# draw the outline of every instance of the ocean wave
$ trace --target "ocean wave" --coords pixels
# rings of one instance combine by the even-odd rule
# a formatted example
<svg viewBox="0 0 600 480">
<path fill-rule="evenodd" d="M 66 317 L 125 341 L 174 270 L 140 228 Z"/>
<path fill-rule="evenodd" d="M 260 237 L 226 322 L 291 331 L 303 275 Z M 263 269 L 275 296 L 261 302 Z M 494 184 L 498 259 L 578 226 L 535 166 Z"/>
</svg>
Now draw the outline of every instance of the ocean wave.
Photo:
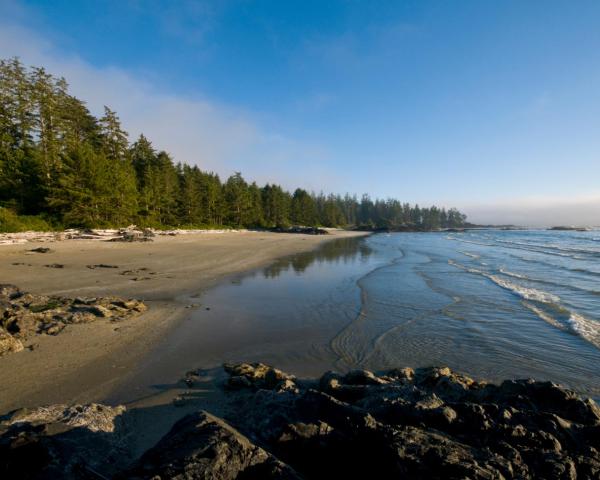
<svg viewBox="0 0 600 480">
<path fill-rule="evenodd" d="M 562 330 L 568 330 L 566 326 L 562 324 L 557 320 L 546 312 L 540 308 L 524 300 L 521 304 L 530 310 L 534 313 L 541 319 L 545 321 L 551 325 Z"/>
<path fill-rule="evenodd" d="M 589 319 L 572 311 L 568 321 L 573 331 L 583 338 L 597 347 L 600 348 L 600 322 Z"/>
<path fill-rule="evenodd" d="M 483 274 L 488 278 L 501 287 L 514 293 L 522 298 L 528 300 L 532 300 L 544 303 L 551 304 L 549 303 L 558 304 L 560 301 L 560 297 L 556 295 L 537 289 L 522 286 L 506 280 L 496 275 L 488 274 Z"/>
<path fill-rule="evenodd" d="M 448 260 L 448 263 L 459 268 L 461 268 L 470 273 L 473 273 L 481 275 L 487 278 L 499 286 L 510 291 L 523 299 L 536 301 L 551 304 L 558 304 L 560 301 L 560 297 L 556 295 L 540 290 L 524 286 L 511 282 L 491 273 L 481 270 L 467 267 L 451 260 Z"/>
<path fill-rule="evenodd" d="M 523 286 L 482 270 L 465 266 L 449 259 L 448 263 L 467 272 L 477 274 L 489 279 L 497 285 L 509 291 L 523 299 L 522 304 L 527 308 L 533 312 L 540 318 L 553 326 L 562 330 L 569 330 L 600 349 L 600 322 L 589 319 L 564 307 L 559 296 L 541 290 Z M 541 308 L 528 302 L 536 302 L 559 313 L 568 318 L 568 328 L 555 318 Z M 511 272 L 515 278 L 525 280 L 531 280 L 524 276 Z M 502 273 L 506 275 L 506 269 Z"/>
<path fill-rule="evenodd" d="M 482 257 L 481 256 L 473 253 L 464 251 L 460 251 L 460 253 L 462 253 L 464 255 L 474 259 L 478 259 Z"/>
<path fill-rule="evenodd" d="M 562 288 L 593 295 L 600 295 L 600 291 L 596 290 L 592 290 L 585 288 L 569 284 L 565 284 L 557 282 L 550 280 L 531 277 L 521 274 L 509 271 L 501 267 L 498 271 L 504 275 L 519 279 L 530 282 L 539 283 L 549 285 L 556 287 Z"/>
<path fill-rule="evenodd" d="M 496 246 L 492 243 L 489 243 L 479 242 L 462 238 L 454 237 L 445 237 L 450 240 L 454 240 L 459 242 L 473 244 L 485 246 Z"/>
<path fill-rule="evenodd" d="M 544 243 L 544 244 L 525 242 L 521 242 L 501 239 L 496 239 L 497 242 L 507 245 L 512 245 L 517 246 L 516 248 L 529 247 L 524 249 L 526 249 L 543 253 L 550 254 L 578 259 L 585 259 L 585 258 L 574 256 L 574 254 L 580 254 L 590 256 L 596 256 L 600 255 L 600 249 L 596 248 L 591 248 L 569 247 L 553 244 Z"/>
<path fill-rule="evenodd" d="M 516 278 L 526 280 L 533 280 L 525 275 L 509 271 L 502 268 L 499 269 L 499 270 L 502 274 Z"/>
</svg>

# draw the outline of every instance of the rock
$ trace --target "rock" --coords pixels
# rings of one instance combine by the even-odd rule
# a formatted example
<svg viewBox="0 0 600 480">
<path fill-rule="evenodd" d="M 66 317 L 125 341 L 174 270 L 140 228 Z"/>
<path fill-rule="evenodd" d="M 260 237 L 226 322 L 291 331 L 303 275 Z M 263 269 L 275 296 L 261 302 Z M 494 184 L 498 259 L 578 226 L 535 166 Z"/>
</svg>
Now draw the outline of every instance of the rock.
<svg viewBox="0 0 600 480">
<path fill-rule="evenodd" d="M 20 350 L 22 346 L 20 340 L 27 340 L 39 334 L 57 335 L 69 324 L 87 323 L 101 318 L 113 321 L 121 320 L 135 316 L 144 311 L 146 307 L 141 301 L 130 299 L 126 300 L 117 297 L 95 298 L 80 298 L 70 299 L 64 297 L 37 295 L 20 291 L 15 285 L 2 284 L 0 288 L 0 324 L 7 335 L 3 335 L 3 354 L 14 352 Z"/>
<path fill-rule="evenodd" d="M 196 382 L 198 381 L 199 377 L 199 375 L 197 371 L 187 371 L 183 380 L 189 388 L 193 387 Z"/>
<path fill-rule="evenodd" d="M 239 363 L 237 364 L 225 364 L 224 369 L 231 377 L 228 383 L 228 387 L 239 388 L 251 386 L 257 388 L 273 389 L 286 380 L 294 381 L 295 377 L 282 371 L 261 363 Z"/>
<path fill-rule="evenodd" d="M 372 372 L 365 370 L 353 370 L 346 374 L 342 379 L 342 383 L 346 385 L 380 385 L 388 383 L 384 379 L 379 378 Z"/>
<path fill-rule="evenodd" d="M 112 317 L 112 312 L 107 308 L 101 305 L 94 305 L 87 307 L 87 311 L 98 317 L 100 317 L 107 318 Z"/>
<path fill-rule="evenodd" d="M 11 317 L 7 322 L 7 329 L 10 334 L 19 339 L 25 339 L 34 334 L 37 333 L 39 321 L 34 314 L 25 312 L 22 314 Z"/>
<path fill-rule="evenodd" d="M 323 392 L 328 392 L 334 389 L 339 388 L 342 382 L 342 375 L 332 371 L 328 371 L 320 378 L 319 383 L 319 387 Z"/>
<path fill-rule="evenodd" d="M 203 479 L 226 480 L 239 478 L 250 479 L 295 479 L 299 478 L 293 469 L 278 460 L 220 419 L 202 411 L 187 416 L 176 423 L 169 433 L 159 441 L 157 445 L 145 453 L 135 467 L 126 474 L 126 478 L 151 479 L 155 478 L 181 480 Z"/>
<path fill-rule="evenodd" d="M 11 300 L 21 296 L 22 292 L 16 286 L 9 284 L 0 284 L 0 298 Z"/>
<path fill-rule="evenodd" d="M 2 356 L 11 353 L 15 353 L 23 350 L 24 348 L 22 342 L 14 337 L 4 329 L 0 327 L 0 356 Z"/>
<path fill-rule="evenodd" d="M 54 264 L 51 264 L 43 265 L 48 268 L 61 269 L 65 268 L 63 264 L 53 263 Z"/>
<path fill-rule="evenodd" d="M 36 248 L 28 250 L 31 252 L 40 253 L 49 253 L 53 251 L 50 248 L 46 247 L 38 247 Z"/>
<path fill-rule="evenodd" d="M 390 370 L 385 373 L 385 376 L 393 379 L 410 382 L 414 379 L 415 372 L 412 368 L 407 367 L 403 368 L 398 368 Z"/>
<path fill-rule="evenodd" d="M 29 478 L 54 479 L 108 478 L 117 472 L 117 459 L 123 459 L 126 436 L 126 430 L 121 418 L 126 408 L 121 406 L 112 407 L 96 404 L 88 405 L 54 405 L 32 409 L 24 409 L 18 410 L 2 418 L 0 422 L 0 472 L 5 479 Z"/>
<path fill-rule="evenodd" d="M 234 375 L 229 378 L 227 382 L 227 386 L 232 389 L 249 388 L 253 386 L 252 382 L 245 376 L 241 375 Z"/>
<path fill-rule="evenodd" d="M 261 379 L 272 367 L 262 364 L 237 364 L 228 368 L 233 380 L 252 385 L 254 389 L 245 388 L 236 395 L 242 395 L 230 417 L 239 422 L 240 429 L 306 478 L 447 478 L 451 479 L 554 478 L 600 478 L 600 424 L 597 404 L 555 384 L 522 380 L 506 382 L 499 386 L 476 381 L 445 368 L 409 369 L 393 369 L 379 376 L 367 371 L 354 371 L 344 376 L 331 372 L 325 373 L 318 381 L 319 391 L 312 389 L 310 381 L 296 384 L 292 394 L 256 388 Z"/>
<path fill-rule="evenodd" d="M 289 379 L 285 379 L 281 381 L 273 388 L 277 392 L 286 392 L 295 393 L 293 394 L 299 393 L 299 390 L 295 382 Z"/>
</svg>

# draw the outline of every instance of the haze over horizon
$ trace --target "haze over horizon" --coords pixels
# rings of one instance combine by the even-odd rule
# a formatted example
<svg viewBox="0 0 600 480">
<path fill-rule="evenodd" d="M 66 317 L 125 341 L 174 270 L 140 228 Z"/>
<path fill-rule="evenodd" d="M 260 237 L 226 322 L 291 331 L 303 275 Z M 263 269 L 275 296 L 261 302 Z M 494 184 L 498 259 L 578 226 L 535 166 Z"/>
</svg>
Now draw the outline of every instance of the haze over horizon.
<svg viewBox="0 0 600 480">
<path fill-rule="evenodd" d="M 600 3 L 590 1 L 506 2 L 498 3 L 466 1 L 455 4 L 437 1 L 322 2 L 160 1 L 57 2 L 0 0 L 0 58 L 20 56 L 24 63 L 41 66 L 69 81 L 73 92 L 99 114 L 105 104 L 118 112 L 132 141 L 143 131 L 157 148 L 169 151 L 175 158 L 227 176 L 236 171 L 260 182 L 278 182 L 285 186 L 380 197 L 392 196 L 424 205 L 439 204 L 464 210 L 471 222 L 541 226 L 552 225 L 600 225 L 600 135 L 597 127 L 600 116 Z"/>
</svg>

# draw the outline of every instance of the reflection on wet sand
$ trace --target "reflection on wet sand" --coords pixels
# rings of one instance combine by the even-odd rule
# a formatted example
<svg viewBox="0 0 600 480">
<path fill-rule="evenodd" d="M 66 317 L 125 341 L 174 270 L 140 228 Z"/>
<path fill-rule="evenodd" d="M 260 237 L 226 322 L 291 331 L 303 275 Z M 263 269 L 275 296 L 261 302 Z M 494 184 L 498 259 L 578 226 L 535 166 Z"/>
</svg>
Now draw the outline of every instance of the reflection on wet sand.
<svg viewBox="0 0 600 480">
<path fill-rule="evenodd" d="M 315 263 L 321 264 L 326 263 L 352 263 L 358 260 L 366 260 L 373 252 L 371 248 L 360 238 L 341 238 L 326 243 L 315 251 L 305 252 L 292 256 L 283 258 L 277 261 L 263 270 L 263 274 L 265 278 L 275 278 L 291 269 L 296 273 L 303 273 L 310 266 Z"/>
</svg>

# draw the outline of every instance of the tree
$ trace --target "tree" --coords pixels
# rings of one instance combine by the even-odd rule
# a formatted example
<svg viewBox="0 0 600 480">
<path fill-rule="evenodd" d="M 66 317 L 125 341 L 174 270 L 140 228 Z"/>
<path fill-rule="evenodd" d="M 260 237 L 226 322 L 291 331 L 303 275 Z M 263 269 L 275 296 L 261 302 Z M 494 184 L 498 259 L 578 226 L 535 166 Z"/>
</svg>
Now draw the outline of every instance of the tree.
<svg viewBox="0 0 600 480">
<path fill-rule="evenodd" d="M 223 185 L 217 173 L 203 171 L 196 166 L 175 164 L 167 152 L 156 151 L 149 139 L 142 135 L 131 145 L 116 113 L 106 106 L 100 119 L 93 116 L 83 101 L 70 94 L 66 79 L 51 75 L 43 68 L 25 66 L 16 58 L 0 61 L 0 206 L 14 211 L 11 215 L 43 215 L 57 222 L 75 226 L 120 226 L 134 222 L 158 227 L 185 224 L 285 227 L 290 224 L 338 226 L 359 225 L 393 228 L 410 226 L 425 229 L 463 226 L 466 216 L 456 209 L 420 208 L 391 198 L 373 200 L 365 194 L 359 202 L 354 195 L 311 194 L 298 187 L 292 195 L 280 186 L 269 183 L 261 188 L 255 183 L 249 184 L 236 172 Z"/>
<path fill-rule="evenodd" d="M 311 196 L 305 190 L 297 188 L 294 192 L 291 203 L 291 222 L 297 225 L 311 226 L 317 224 L 317 212 L 315 202 Z"/>
</svg>

